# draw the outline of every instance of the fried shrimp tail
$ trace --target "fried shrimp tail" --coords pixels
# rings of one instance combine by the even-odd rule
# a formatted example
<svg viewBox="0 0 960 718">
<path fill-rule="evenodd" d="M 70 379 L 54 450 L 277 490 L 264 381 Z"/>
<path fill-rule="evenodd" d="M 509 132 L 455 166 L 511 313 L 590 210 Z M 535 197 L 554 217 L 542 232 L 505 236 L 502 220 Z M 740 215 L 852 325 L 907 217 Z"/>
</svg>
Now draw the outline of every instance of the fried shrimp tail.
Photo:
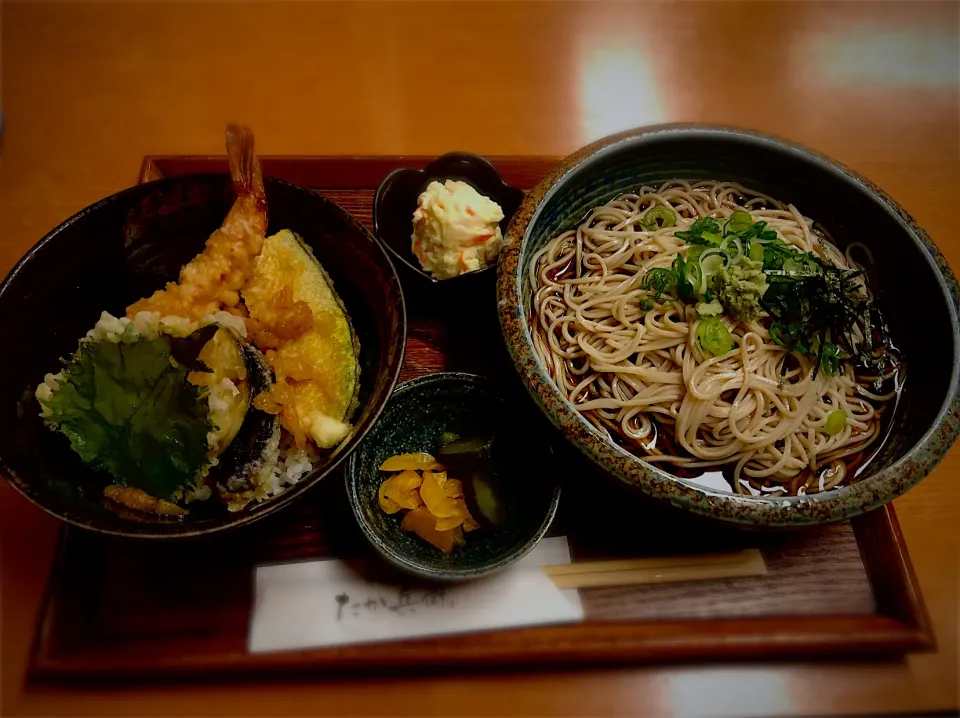
<svg viewBox="0 0 960 718">
<path fill-rule="evenodd" d="M 262 208 L 265 216 L 265 195 L 259 162 L 254 152 L 254 136 L 249 127 L 233 124 L 229 124 L 226 133 L 226 143 L 231 175 L 238 198 L 251 197 L 263 204 Z"/>
<path fill-rule="evenodd" d="M 128 307 L 126 314 L 131 320 L 138 312 L 158 312 L 163 316 L 174 316 L 197 320 L 215 312 L 236 308 L 240 301 L 240 291 L 253 273 L 254 261 L 261 250 L 267 226 L 267 209 L 264 187 L 259 163 L 254 151 L 254 137 L 250 128 L 230 124 L 225 135 L 231 175 L 237 198 L 221 227 L 210 236 L 203 251 L 182 268 L 178 282 L 171 282 L 148 298 L 140 300 Z"/>
</svg>

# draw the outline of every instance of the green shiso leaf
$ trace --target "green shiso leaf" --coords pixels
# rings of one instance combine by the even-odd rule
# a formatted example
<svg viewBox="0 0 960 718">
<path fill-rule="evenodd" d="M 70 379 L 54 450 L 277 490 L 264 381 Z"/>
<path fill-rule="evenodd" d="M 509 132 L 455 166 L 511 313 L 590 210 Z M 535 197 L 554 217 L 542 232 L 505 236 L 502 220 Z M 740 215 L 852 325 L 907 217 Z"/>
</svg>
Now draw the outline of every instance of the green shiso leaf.
<svg viewBox="0 0 960 718">
<path fill-rule="evenodd" d="M 121 342 L 81 341 L 80 350 L 67 361 L 53 396 L 41 402 L 51 413 L 44 419 L 69 439 L 72 447 L 87 465 L 110 472 L 120 483 L 140 489 L 158 498 L 170 499 L 177 490 L 191 484 L 207 460 L 208 404 L 200 389 L 187 381 L 188 368 L 171 361 L 171 345 L 165 337 L 132 340 L 126 337 Z"/>
</svg>

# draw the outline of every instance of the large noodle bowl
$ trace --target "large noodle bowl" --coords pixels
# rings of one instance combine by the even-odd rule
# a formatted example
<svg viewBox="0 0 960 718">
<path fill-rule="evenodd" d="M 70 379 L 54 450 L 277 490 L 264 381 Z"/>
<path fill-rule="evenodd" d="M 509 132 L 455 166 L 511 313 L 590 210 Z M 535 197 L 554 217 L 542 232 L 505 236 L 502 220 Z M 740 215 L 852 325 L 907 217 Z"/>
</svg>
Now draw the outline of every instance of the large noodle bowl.
<svg viewBox="0 0 960 718">
<path fill-rule="evenodd" d="M 875 452 L 904 377 L 903 365 L 873 300 L 872 256 L 864 244 L 852 243 L 842 252 L 796 208 L 731 183 L 671 181 L 658 188 L 643 186 L 596 208 L 577 226 L 551 239 L 533 258 L 528 279 L 532 287 L 531 325 L 535 350 L 558 389 L 592 425 L 644 459 L 687 479 L 719 471 L 737 492 L 801 494 L 827 490 L 853 478 Z"/>
</svg>

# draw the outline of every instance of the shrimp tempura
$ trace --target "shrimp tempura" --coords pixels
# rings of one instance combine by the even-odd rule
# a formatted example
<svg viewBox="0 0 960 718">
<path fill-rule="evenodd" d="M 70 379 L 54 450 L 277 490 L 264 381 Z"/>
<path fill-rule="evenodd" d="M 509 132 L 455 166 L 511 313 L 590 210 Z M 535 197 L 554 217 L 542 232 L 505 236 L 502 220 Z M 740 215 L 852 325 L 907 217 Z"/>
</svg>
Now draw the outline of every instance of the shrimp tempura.
<svg viewBox="0 0 960 718">
<path fill-rule="evenodd" d="M 231 125 L 227 128 L 226 141 L 231 173 L 237 197 L 222 226 L 209 237 L 203 251 L 181 269 L 178 282 L 171 282 L 148 298 L 142 299 L 128 307 L 126 314 L 131 319 L 139 312 L 158 312 L 163 316 L 176 316 L 196 320 L 220 310 L 236 308 L 240 301 L 240 291 L 253 273 L 254 261 L 261 250 L 267 226 L 265 193 L 259 163 L 254 153 L 254 139 L 250 128 Z"/>
</svg>

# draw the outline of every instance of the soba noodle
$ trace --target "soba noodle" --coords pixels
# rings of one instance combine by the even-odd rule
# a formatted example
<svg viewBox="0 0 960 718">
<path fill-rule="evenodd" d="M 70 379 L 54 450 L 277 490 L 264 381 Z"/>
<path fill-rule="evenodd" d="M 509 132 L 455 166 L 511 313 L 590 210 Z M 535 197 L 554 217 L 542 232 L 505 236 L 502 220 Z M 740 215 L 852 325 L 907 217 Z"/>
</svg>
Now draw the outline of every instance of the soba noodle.
<svg viewBox="0 0 960 718">
<path fill-rule="evenodd" d="M 851 361 L 841 360 L 836 376 L 814 371 L 815 357 L 787 350 L 769 337 L 771 318 L 765 313 L 745 323 L 722 316 L 736 347 L 717 357 L 705 352 L 695 338 L 699 318 L 695 303 L 666 294 L 659 297 L 641 286 L 644 275 L 653 268 L 670 268 L 676 256 L 691 247 L 674 233 L 688 229 L 698 217 L 728 218 L 736 209 L 749 212 L 754 221 L 765 221 L 781 240 L 843 268 L 858 268 L 854 255 L 867 265 L 873 260 L 865 246 L 854 243 L 843 254 L 795 208 L 731 183 L 670 181 L 658 189 L 645 186 L 593 209 L 580 225 L 551 239 L 531 261 L 533 343 L 536 351 L 561 393 L 596 427 L 636 453 L 685 477 L 718 466 L 739 493 L 776 490 L 792 494 L 821 491 L 840 484 L 881 434 L 880 416 L 895 392 L 889 388 L 895 376 L 858 376 Z M 657 205 L 674 209 L 676 226 L 646 228 L 639 223 L 646 210 Z M 844 428 L 831 435 L 824 430 L 829 413 L 845 412 Z M 860 278 L 860 291 L 869 295 L 869 285 Z"/>
</svg>

